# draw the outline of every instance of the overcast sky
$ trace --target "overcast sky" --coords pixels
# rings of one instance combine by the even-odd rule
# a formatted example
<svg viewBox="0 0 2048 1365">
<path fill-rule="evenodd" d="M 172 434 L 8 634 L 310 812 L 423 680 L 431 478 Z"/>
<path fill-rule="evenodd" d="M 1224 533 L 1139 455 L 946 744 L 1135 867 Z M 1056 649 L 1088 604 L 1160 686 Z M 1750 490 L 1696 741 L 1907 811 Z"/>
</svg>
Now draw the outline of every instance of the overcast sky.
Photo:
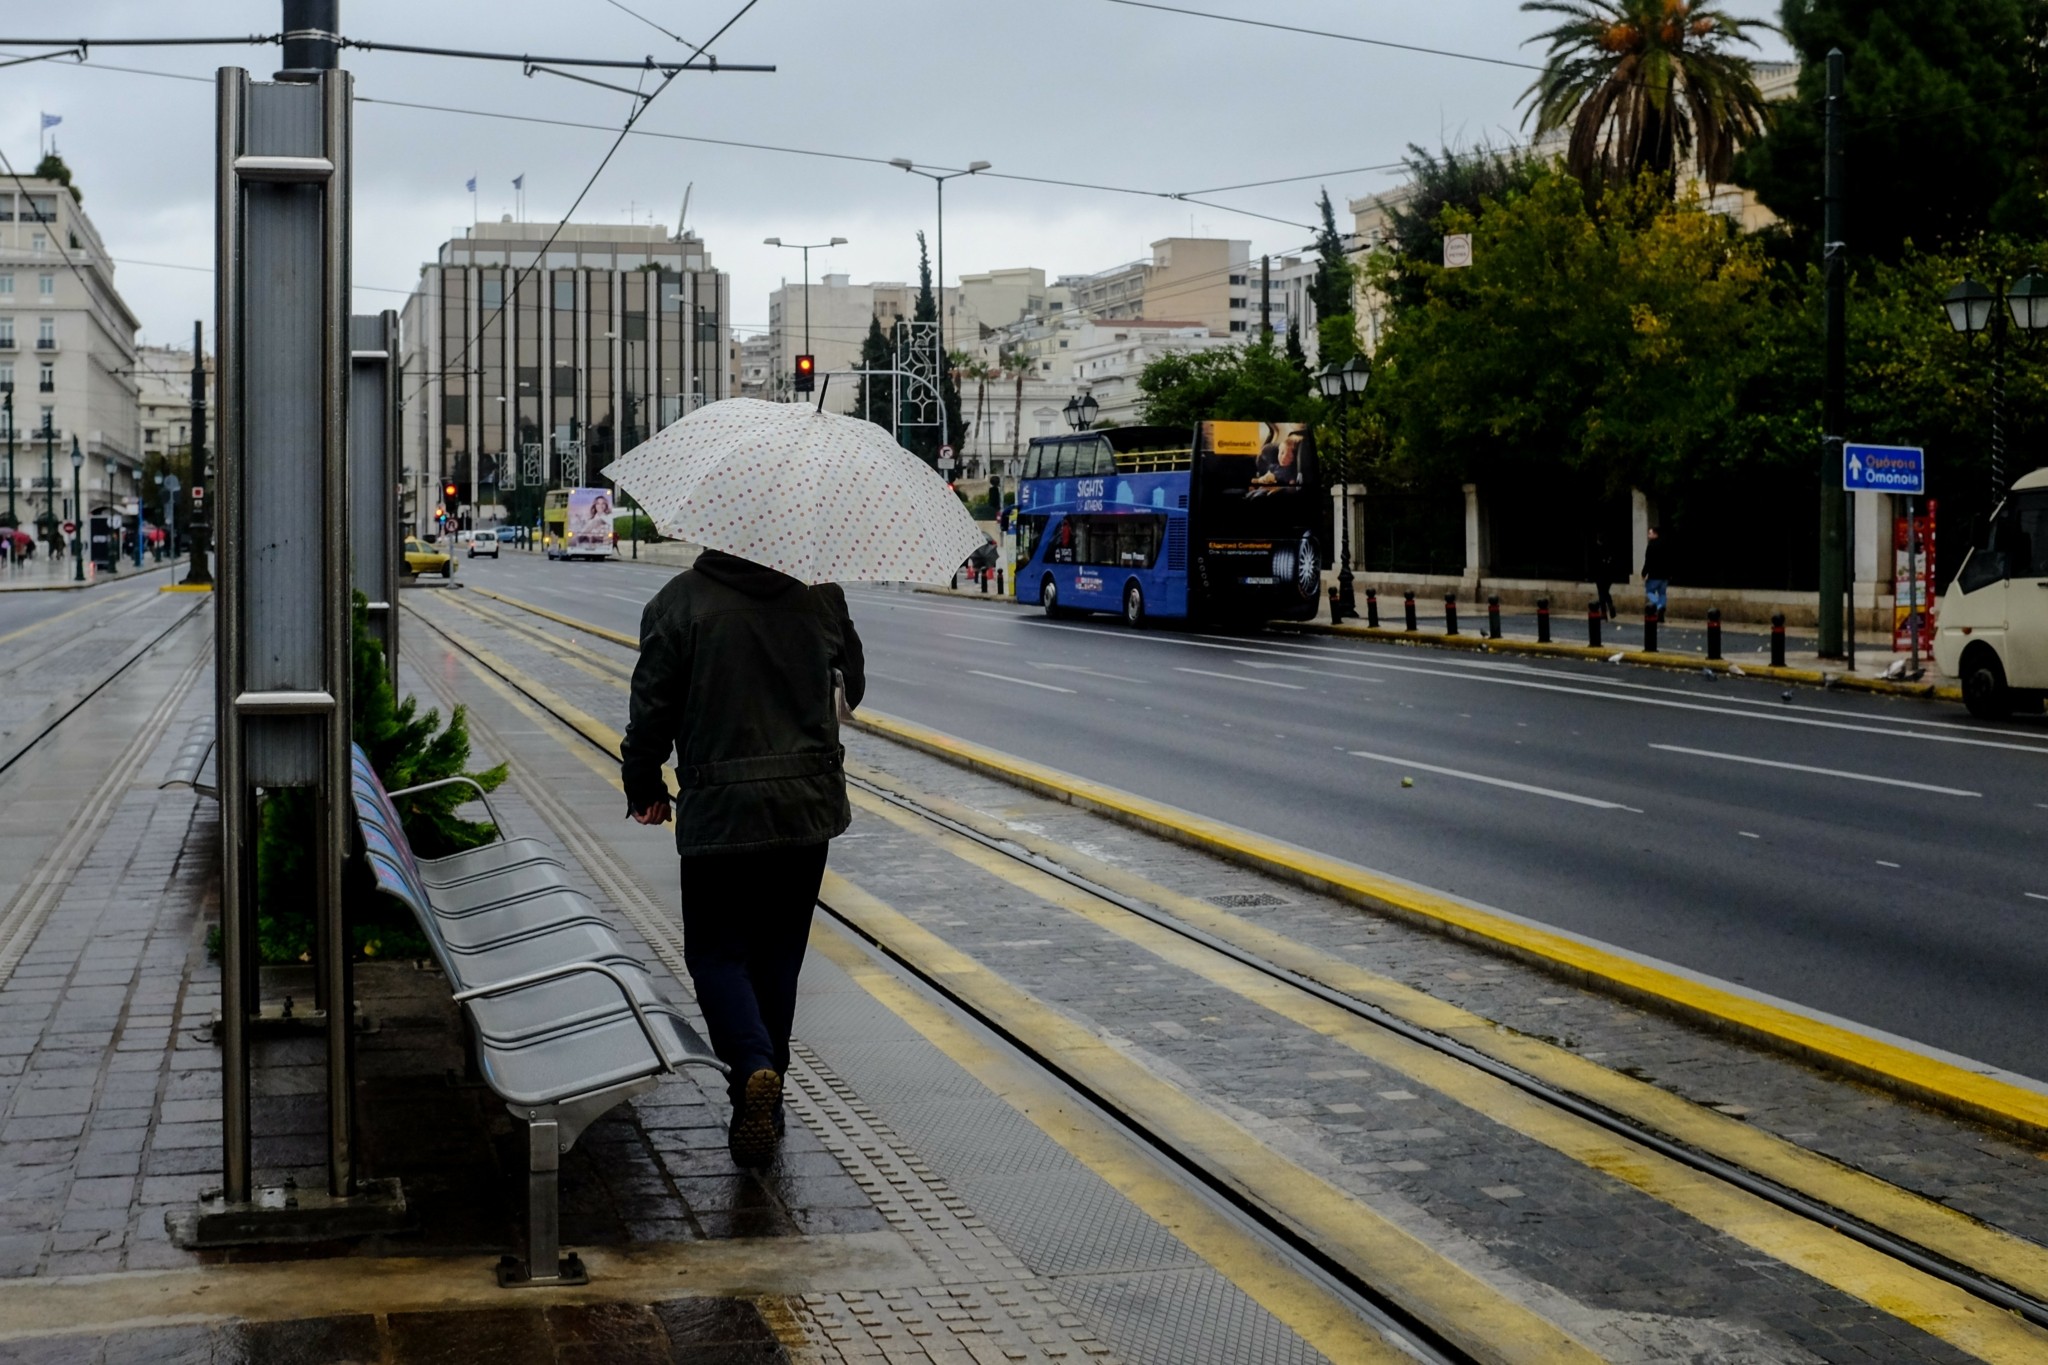
<svg viewBox="0 0 2048 1365">
<path fill-rule="evenodd" d="M 1319 185 L 1327 184 L 1342 219 L 1344 199 L 1390 185 L 1403 148 L 1519 139 L 1528 70 L 1231 24 L 1096 0 L 759 0 L 712 49 L 724 62 L 774 64 L 775 74 L 682 74 L 645 114 L 641 130 L 956 168 L 985 159 L 999 172 L 1150 192 L 1133 194 L 982 177 L 948 186 L 946 274 L 1032 264 L 1054 274 L 1097 270 L 1146 255 L 1151 241 L 1174 233 L 1239 237 L 1276 254 L 1304 247 Z M 275 46 L 93 50 L 88 66 L 56 61 L 0 69 L 0 148 L 22 173 L 34 165 L 39 113 L 62 116 L 54 137 L 118 266 L 117 280 L 151 343 L 184 344 L 195 318 L 211 326 L 213 70 L 238 64 L 267 79 L 279 63 Z M 851 243 L 810 257 L 813 276 L 844 272 L 858 280 L 915 278 L 915 231 L 933 226 L 932 184 L 881 164 L 631 136 L 577 211 L 577 221 L 655 221 L 673 229 L 688 186 L 690 224 L 733 280 L 735 325 L 765 329 L 768 291 L 801 275 L 800 255 L 761 245 L 763 237 Z M 513 210 L 512 177 L 525 174 L 527 219 L 558 221 L 597 166 L 614 134 L 364 102 L 356 117 L 356 309 L 396 307 L 421 262 L 471 218 L 470 176 L 485 220 Z M 605 0 L 342 0 L 342 30 L 353 38 L 557 56 L 667 59 L 688 49 Z M 1543 26 L 1510 0 L 1163 0 L 1190 8 L 1516 62 L 1541 59 L 1523 40 Z M 357 51 L 343 55 L 361 97 L 618 128 L 628 113 L 628 97 L 502 64 Z M 279 0 L 68 0 L 61 6 L 8 6 L 0 37 L 268 34 L 280 26 Z M 701 43 L 746 0 L 618 0 L 674 33 Z M 1293 175 L 1315 180 L 1196 196 L 1284 222 L 1158 197 Z M 1738 16 L 1773 17 L 1775 0 L 1722 0 Z M 1785 57 L 1782 41 L 1763 33 L 1761 57 Z M 131 74 L 118 66 L 202 79 Z"/>
</svg>

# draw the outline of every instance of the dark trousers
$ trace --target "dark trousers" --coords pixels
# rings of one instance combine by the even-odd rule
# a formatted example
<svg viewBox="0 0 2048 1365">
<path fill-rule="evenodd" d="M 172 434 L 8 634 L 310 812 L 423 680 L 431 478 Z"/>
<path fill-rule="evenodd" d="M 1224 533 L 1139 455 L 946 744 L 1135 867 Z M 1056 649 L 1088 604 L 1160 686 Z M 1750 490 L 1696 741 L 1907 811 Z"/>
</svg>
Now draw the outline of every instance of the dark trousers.
<svg viewBox="0 0 2048 1365">
<path fill-rule="evenodd" d="M 1606 582 L 1595 583 L 1598 604 L 1605 618 L 1609 620 L 1615 619 L 1617 613 L 1610 589 L 1611 585 Z"/>
<path fill-rule="evenodd" d="M 823 844 L 752 852 L 692 856 L 681 859 L 681 907 L 685 938 L 684 955 L 716 1055 L 731 1068 L 728 1091 L 736 1103 L 748 1076 L 765 1067 L 787 1072 L 799 977 L 829 845 Z"/>
</svg>

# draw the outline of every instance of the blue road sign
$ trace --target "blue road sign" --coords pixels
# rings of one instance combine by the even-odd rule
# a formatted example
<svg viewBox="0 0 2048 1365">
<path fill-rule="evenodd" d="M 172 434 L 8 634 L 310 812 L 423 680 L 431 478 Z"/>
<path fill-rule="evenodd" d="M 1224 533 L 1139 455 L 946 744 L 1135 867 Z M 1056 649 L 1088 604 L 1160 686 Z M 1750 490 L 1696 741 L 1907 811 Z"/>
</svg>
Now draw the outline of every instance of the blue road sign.
<svg viewBox="0 0 2048 1365">
<path fill-rule="evenodd" d="M 1843 487 L 1849 491 L 1867 491 L 1913 496 L 1923 495 L 1925 491 L 1925 458 L 1923 448 L 1870 445 L 1850 443 L 1844 445 Z"/>
</svg>

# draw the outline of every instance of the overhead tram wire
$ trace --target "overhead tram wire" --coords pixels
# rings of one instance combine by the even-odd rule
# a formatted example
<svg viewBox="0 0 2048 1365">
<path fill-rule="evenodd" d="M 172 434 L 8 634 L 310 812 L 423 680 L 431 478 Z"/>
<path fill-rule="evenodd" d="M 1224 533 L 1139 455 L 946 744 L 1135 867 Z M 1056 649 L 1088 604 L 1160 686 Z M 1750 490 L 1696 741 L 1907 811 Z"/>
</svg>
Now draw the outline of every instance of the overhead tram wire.
<svg viewBox="0 0 2048 1365">
<path fill-rule="evenodd" d="M 1542 72 L 1548 68 L 1540 64 L 1430 47 L 1244 17 L 1191 9 L 1158 3 L 1153 0 L 1108 0 L 1108 3 L 1266 29 L 1344 41 L 1394 50 L 1524 70 Z"/>
</svg>

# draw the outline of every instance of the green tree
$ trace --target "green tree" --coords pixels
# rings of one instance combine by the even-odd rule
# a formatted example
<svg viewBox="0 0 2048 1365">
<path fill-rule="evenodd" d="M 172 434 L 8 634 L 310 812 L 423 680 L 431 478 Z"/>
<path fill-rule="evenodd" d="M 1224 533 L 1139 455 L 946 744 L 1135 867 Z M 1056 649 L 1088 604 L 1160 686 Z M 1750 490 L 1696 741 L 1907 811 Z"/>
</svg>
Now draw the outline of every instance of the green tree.
<svg viewBox="0 0 2048 1365">
<path fill-rule="evenodd" d="M 1420 300 L 1423 277 L 1406 270 L 1406 262 L 1441 265 L 1445 235 L 1441 226 L 1445 209 L 1455 207 L 1476 218 L 1486 200 L 1504 200 L 1527 191 L 1545 171 L 1542 163 L 1518 150 L 1501 152 L 1488 147 L 1431 153 L 1412 143 L 1404 159 L 1408 180 L 1408 192 L 1389 208 L 1386 249 L 1393 257 L 1394 269 L 1382 276 L 1382 284 L 1396 308 Z"/>
<path fill-rule="evenodd" d="M 82 193 L 73 183 L 73 173 L 60 155 L 51 150 L 42 157 L 34 173 L 36 178 L 54 181 L 63 185 L 69 190 L 76 202 L 82 203 Z"/>
<path fill-rule="evenodd" d="M 1260 337 L 1243 346 L 1161 356 L 1147 364 L 1139 378 L 1146 424 L 1189 427 L 1206 420 L 1306 421 L 1318 418 L 1321 405 L 1306 370 L 1291 363 L 1268 338 Z"/>
<path fill-rule="evenodd" d="M 920 288 L 913 315 L 915 322 L 936 324 L 939 320 L 938 305 L 934 290 L 930 258 L 925 235 L 920 231 L 917 235 L 920 256 L 919 265 Z M 944 432 L 956 446 L 961 442 L 964 430 L 961 400 L 949 357 L 941 367 L 940 386 L 945 418 Z M 903 445 L 931 464 L 936 464 L 942 437 L 941 427 L 933 426 L 900 427 L 899 438 Z"/>
<path fill-rule="evenodd" d="M 890 408 L 894 391 L 890 380 L 885 377 L 864 378 L 857 376 L 850 379 L 854 387 L 854 402 L 849 414 L 860 420 L 870 421 L 885 428 L 893 427 Z M 857 368 L 872 372 L 887 372 L 895 367 L 889 336 L 883 330 L 879 317 L 871 317 L 869 330 L 859 353 Z"/>
<path fill-rule="evenodd" d="M 1522 11 L 1562 16 L 1562 22 L 1530 41 L 1549 43 L 1544 70 L 1526 93 L 1537 136 L 1570 128 L 1566 165 L 1583 183 L 1632 185 L 1646 171 L 1676 185 L 1679 173 L 1694 161 L 1709 182 L 1729 180 L 1736 150 L 1759 136 L 1766 123 L 1766 107 L 1749 60 L 1729 50 L 1736 44 L 1756 45 L 1748 30 L 1770 26 L 1735 17 L 1703 0 L 1524 0 Z"/>
<path fill-rule="evenodd" d="M 1477 217 L 1455 208 L 1445 213 L 1446 228 L 1475 233 L 1475 264 L 1457 271 L 1410 263 L 1425 287 L 1420 305 L 1397 312 L 1378 352 L 1368 402 L 1385 425 L 1389 459 L 1400 477 L 1423 482 L 1460 479 L 1513 481 L 1539 469 L 1563 470 L 1601 490 L 1674 491 L 1688 480 L 1809 457 L 1816 435 L 1782 419 L 1783 404 L 1758 417 L 1748 401 L 1775 366 L 1792 371 L 1784 352 L 1812 350 L 1795 312 L 1776 306 L 1765 253 L 1720 216 L 1668 201 L 1656 176 L 1609 191 L 1592 207 L 1576 180 L 1552 172 L 1517 200 L 1487 205 Z"/>
<path fill-rule="evenodd" d="M 1325 188 L 1320 195 L 1318 206 L 1321 220 L 1317 235 L 1318 268 L 1309 291 L 1317 316 L 1319 363 L 1325 366 L 1342 363 L 1361 353 L 1356 327 L 1355 306 L 1357 271 L 1349 257 L 1344 236 L 1337 230 L 1332 202 Z"/>
<path fill-rule="evenodd" d="M 2041 157 L 2048 144 L 2048 91 L 2040 81 L 2048 10 L 2039 0 L 1921 0 L 1887 4 L 1866 0 L 1784 0 L 1781 24 L 1802 62 L 1797 98 L 1778 107 L 1772 129 L 1739 159 L 1736 175 L 1809 244 L 1819 239 L 1827 52 L 1839 46 L 1846 58 L 1844 121 L 1848 236 L 1856 256 L 1897 262 L 1911 244 L 1930 251 L 1969 242 L 1986 232 L 2048 236 Z"/>
<path fill-rule="evenodd" d="M 1284 353 L 1289 363 L 1307 375 L 1309 368 L 1306 353 L 1302 343 L 1299 319 L 1290 315 L 1284 340 Z"/>
</svg>

